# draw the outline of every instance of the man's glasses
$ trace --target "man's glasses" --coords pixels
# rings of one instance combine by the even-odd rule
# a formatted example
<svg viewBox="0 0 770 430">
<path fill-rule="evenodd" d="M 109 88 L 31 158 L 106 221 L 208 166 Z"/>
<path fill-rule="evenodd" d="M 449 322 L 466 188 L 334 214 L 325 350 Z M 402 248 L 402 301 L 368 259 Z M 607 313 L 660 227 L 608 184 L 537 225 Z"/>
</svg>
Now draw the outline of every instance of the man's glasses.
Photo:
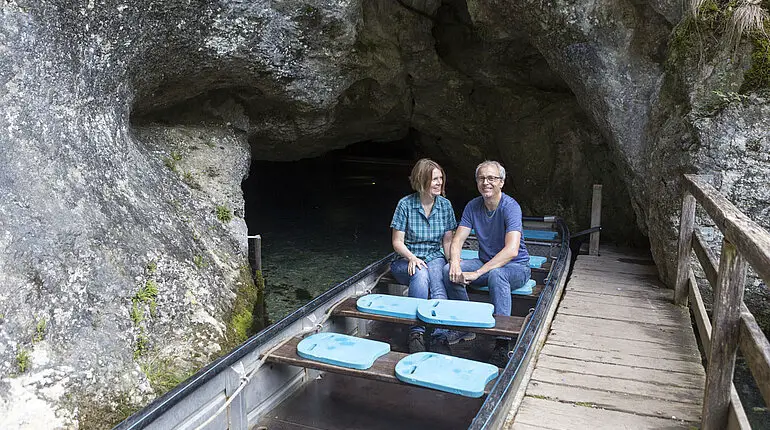
<svg viewBox="0 0 770 430">
<path fill-rule="evenodd" d="M 475 178 L 478 183 L 490 182 L 488 183 L 495 183 L 500 180 L 503 179 L 499 176 L 480 176 Z"/>
</svg>

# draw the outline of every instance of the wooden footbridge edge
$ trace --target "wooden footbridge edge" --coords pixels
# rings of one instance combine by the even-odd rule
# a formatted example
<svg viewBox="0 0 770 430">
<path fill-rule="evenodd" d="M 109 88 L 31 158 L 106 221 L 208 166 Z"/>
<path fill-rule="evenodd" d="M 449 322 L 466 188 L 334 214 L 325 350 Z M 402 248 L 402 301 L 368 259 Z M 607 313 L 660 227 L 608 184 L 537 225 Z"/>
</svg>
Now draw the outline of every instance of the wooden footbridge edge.
<svg viewBox="0 0 770 430">
<path fill-rule="evenodd" d="M 540 326 L 537 330 L 532 340 L 530 348 L 534 348 L 534 353 L 527 354 L 527 358 L 522 361 L 516 375 L 511 384 L 511 395 L 507 396 L 509 400 L 503 406 L 509 409 L 508 415 L 500 414 L 499 416 L 506 418 L 502 424 L 502 428 L 510 428 L 525 396 L 528 385 L 534 371 L 538 356 L 545 343 L 556 312 L 561 301 L 562 297 L 567 281 L 567 274 L 568 268 L 566 268 L 554 290 L 554 298 L 551 303 Z M 566 262 L 571 261 L 571 251 L 568 251 Z"/>
</svg>

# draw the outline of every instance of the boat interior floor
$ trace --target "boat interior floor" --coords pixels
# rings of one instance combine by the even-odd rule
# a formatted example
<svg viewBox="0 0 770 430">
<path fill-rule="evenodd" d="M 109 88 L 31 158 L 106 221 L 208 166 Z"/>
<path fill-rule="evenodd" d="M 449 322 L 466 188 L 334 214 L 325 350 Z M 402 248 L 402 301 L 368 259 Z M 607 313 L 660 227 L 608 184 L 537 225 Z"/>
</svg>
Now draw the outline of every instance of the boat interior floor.
<svg viewBox="0 0 770 430">
<path fill-rule="evenodd" d="M 484 398 L 471 398 L 435 391 L 430 391 L 414 386 L 402 384 L 392 384 L 333 373 L 325 373 L 304 387 L 259 421 L 256 428 L 264 427 L 270 430 L 300 429 L 317 430 L 335 430 L 358 429 L 378 430 L 459 429 L 467 428 L 483 403 Z"/>
</svg>

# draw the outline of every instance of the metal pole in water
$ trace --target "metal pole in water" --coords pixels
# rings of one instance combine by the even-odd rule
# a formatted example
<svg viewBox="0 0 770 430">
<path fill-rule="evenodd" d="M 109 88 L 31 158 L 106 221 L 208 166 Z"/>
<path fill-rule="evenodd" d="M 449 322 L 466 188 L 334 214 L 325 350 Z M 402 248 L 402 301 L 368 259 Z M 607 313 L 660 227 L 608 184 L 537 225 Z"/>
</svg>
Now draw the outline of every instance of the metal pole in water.
<svg viewBox="0 0 770 430">
<path fill-rule="evenodd" d="M 261 248 L 261 235 L 256 235 L 254 236 L 248 236 L 249 248 L 249 262 L 251 266 L 252 270 L 252 274 L 256 271 L 262 271 Z"/>
</svg>

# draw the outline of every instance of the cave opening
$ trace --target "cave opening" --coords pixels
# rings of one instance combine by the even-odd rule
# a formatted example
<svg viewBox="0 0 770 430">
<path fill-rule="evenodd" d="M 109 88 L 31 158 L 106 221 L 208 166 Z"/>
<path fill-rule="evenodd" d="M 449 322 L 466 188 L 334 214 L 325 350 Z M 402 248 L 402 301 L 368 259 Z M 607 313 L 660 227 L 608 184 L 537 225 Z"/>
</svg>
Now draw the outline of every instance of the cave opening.
<svg viewBox="0 0 770 430">
<path fill-rule="evenodd" d="M 402 139 L 384 142 L 364 141 L 314 157 L 291 161 L 252 160 L 249 177 L 242 184 L 245 206 L 245 218 L 250 236 L 258 234 L 262 237 L 262 265 L 268 292 L 266 299 L 270 319 L 277 320 L 368 265 L 391 252 L 389 226 L 397 201 L 412 191 L 408 179 L 413 163 L 422 156 L 415 145 L 420 134 L 413 130 Z"/>
</svg>

